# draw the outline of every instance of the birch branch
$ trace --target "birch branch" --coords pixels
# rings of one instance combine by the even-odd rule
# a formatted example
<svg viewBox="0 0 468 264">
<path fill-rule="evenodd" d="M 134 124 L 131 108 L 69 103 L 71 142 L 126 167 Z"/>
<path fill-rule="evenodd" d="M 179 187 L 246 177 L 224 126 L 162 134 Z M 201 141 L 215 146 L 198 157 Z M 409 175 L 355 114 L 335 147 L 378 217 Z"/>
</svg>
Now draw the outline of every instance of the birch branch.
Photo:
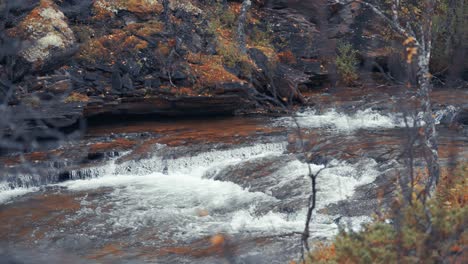
<svg viewBox="0 0 468 264">
<path fill-rule="evenodd" d="M 396 13 L 396 17 L 394 13 L 393 18 L 393 19 L 390 18 L 386 15 L 380 9 L 374 5 L 368 2 L 360 0 L 354 0 L 348 3 L 349 4 L 355 2 L 362 4 L 368 7 L 376 14 L 383 19 L 392 27 L 394 31 L 407 38 L 413 38 L 414 40 L 414 45 L 416 46 L 420 46 L 420 44 L 415 35 L 410 32 L 408 30 L 401 26 L 398 20 L 398 12 L 395 6 L 394 10 L 393 6 L 397 4 L 392 4 L 392 8 Z M 397 1 L 399 0 L 394 0 Z"/>
</svg>

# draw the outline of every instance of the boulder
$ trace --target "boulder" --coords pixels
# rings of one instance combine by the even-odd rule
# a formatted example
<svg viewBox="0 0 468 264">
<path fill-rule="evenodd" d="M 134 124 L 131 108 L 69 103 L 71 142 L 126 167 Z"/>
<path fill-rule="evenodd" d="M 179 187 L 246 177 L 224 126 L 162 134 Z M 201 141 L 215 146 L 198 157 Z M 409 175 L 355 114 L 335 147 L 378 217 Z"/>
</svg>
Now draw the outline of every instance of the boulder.
<svg viewBox="0 0 468 264">
<path fill-rule="evenodd" d="M 30 63 L 33 71 L 47 71 L 59 67 L 77 50 L 75 37 L 73 32 L 70 28 L 64 15 L 53 1 L 49 0 L 41 0 L 38 6 L 31 11 L 17 26 L 8 30 L 8 36 L 20 39 L 23 43 L 18 55 L 26 61 Z"/>
</svg>

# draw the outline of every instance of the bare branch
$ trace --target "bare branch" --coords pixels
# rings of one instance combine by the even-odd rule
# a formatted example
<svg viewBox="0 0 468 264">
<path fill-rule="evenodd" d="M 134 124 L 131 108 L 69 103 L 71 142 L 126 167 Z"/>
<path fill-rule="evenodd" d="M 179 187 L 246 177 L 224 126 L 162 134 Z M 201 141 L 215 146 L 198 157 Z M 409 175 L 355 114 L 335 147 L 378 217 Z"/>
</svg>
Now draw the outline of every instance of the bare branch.
<svg viewBox="0 0 468 264">
<path fill-rule="evenodd" d="M 395 8 L 396 16 L 394 12 L 393 18 L 389 18 L 388 16 L 384 14 L 384 12 L 374 5 L 365 1 L 359 0 L 354 0 L 348 3 L 349 4 L 355 2 L 360 3 L 368 7 L 376 14 L 383 19 L 391 26 L 393 30 L 404 37 L 408 38 L 412 37 L 416 41 L 414 42 L 416 46 L 419 46 L 420 44 L 415 35 L 409 30 L 401 26 L 398 19 L 398 13 L 396 7 Z M 393 6 L 392 4 L 392 8 L 393 10 Z M 399 0 L 394 0 L 397 1 Z"/>
</svg>

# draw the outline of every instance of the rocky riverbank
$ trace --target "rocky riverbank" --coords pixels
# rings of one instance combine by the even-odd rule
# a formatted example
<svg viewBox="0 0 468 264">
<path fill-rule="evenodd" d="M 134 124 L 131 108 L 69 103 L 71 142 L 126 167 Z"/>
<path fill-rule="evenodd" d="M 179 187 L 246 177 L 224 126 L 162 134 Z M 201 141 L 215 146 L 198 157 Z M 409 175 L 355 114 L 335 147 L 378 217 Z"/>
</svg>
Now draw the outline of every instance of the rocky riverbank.
<svg viewBox="0 0 468 264">
<path fill-rule="evenodd" d="M 333 68 L 337 42 L 349 41 L 358 49 L 363 70 L 369 72 L 387 69 L 392 75 L 390 64 L 392 51 L 384 48 L 390 44 L 377 34 L 381 29 L 378 23 L 368 23 L 372 17 L 358 4 L 344 5 L 337 1 L 322 1 L 319 5 L 289 1 L 254 1 L 246 26 L 247 51 L 243 54 L 237 43 L 237 20 L 240 10 L 240 2 L 207 0 L 168 1 L 169 5 L 165 9 L 161 1 L 119 1 L 115 0 L 83 1 L 23 0 L 4 2 L 0 19 L 3 29 L 0 38 L 6 46 L 2 48 L 0 68 L 1 101 L 11 106 L 9 120 L 0 124 L 0 130 L 7 134 L 16 128 L 8 127 L 9 123 L 21 124 L 24 131 L 52 127 L 63 129 L 78 126 L 81 119 L 100 114 L 156 114 L 170 116 L 225 114 L 265 111 L 270 111 L 280 104 L 306 103 L 303 93 L 314 89 L 328 87 L 336 78 Z M 327 21 L 326 25 L 318 19 L 323 12 Z M 377 62 L 379 67 L 368 65 L 367 61 Z"/>
</svg>

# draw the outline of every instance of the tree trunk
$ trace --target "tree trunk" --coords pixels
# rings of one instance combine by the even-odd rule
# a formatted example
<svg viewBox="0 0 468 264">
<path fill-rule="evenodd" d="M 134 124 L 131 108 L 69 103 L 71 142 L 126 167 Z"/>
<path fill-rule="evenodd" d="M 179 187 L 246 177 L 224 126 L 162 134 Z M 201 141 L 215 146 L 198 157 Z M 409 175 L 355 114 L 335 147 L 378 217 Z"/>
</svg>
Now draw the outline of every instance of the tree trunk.
<svg viewBox="0 0 468 264">
<path fill-rule="evenodd" d="M 426 194 L 430 196 L 430 193 L 435 187 L 439 180 L 439 176 L 440 170 L 439 166 L 438 145 L 435 120 L 432 110 L 430 94 L 432 89 L 432 85 L 431 81 L 432 77 L 429 64 L 430 64 L 432 45 L 432 20 L 434 13 L 436 1 L 434 0 L 426 0 L 423 6 L 424 10 L 422 15 L 420 28 L 421 32 L 418 60 L 419 71 L 418 74 L 419 90 L 422 109 L 423 113 L 424 129 L 424 143 L 427 149 L 428 154 L 425 156 L 428 170 L 429 178 L 426 185 Z"/>
<path fill-rule="evenodd" d="M 164 0 L 162 1 L 163 9 L 163 13 L 165 28 L 166 32 L 172 33 L 172 27 L 170 19 L 170 7 L 169 0 Z"/>
<path fill-rule="evenodd" d="M 249 0 L 243 0 L 238 21 L 238 42 L 239 48 L 242 54 L 246 54 L 246 44 L 245 27 L 247 20 L 247 14 L 251 5 L 251 1 Z"/>
<path fill-rule="evenodd" d="M 421 49 L 418 59 L 419 72 L 418 73 L 419 90 L 422 109 L 423 113 L 424 129 L 424 143 L 429 153 L 426 155 L 429 177 L 427 185 L 426 192 L 431 191 L 439 181 L 439 176 L 440 170 L 439 165 L 438 144 L 435 121 L 432 110 L 430 95 L 432 89 L 431 78 L 429 67 L 429 63 L 431 54 L 430 49 L 430 41 L 426 47 Z"/>
</svg>

